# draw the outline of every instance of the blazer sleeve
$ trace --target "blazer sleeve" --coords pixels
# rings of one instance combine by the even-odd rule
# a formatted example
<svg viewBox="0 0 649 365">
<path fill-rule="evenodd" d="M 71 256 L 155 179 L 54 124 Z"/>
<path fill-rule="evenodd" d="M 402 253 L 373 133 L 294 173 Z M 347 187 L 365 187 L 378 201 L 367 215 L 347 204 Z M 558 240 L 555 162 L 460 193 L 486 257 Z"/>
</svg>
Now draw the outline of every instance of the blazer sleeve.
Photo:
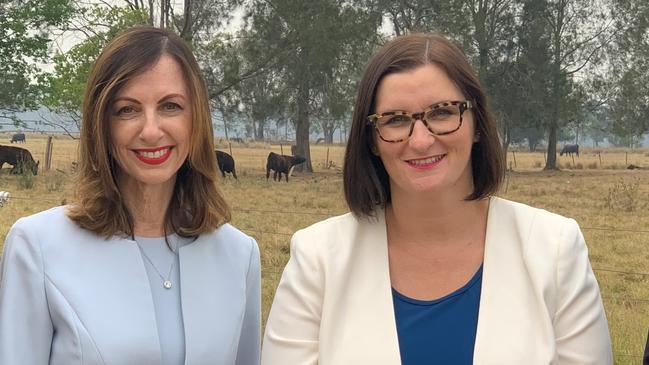
<svg viewBox="0 0 649 365">
<path fill-rule="evenodd" d="M 45 281 L 44 266 L 40 246 L 33 237 L 28 236 L 28 228 L 19 220 L 12 228 L 7 235 L 4 247 L 4 251 L 0 265 L 0 364 L 17 364 L 48 365 L 53 333 L 53 327 L 49 312 L 45 288 Z"/>
<path fill-rule="evenodd" d="M 256 241 L 252 240 L 252 245 L 246 282 L 246 304 L 235 365 L 257 365 L 260 361 L 261 335 L 261 280 L 260 257 L 259 249 Z"/>
<path fill-rule="evenodd" d="M 262 352 L 262 365 L 313 365 L 318 364 L 319 354 L 319 336 L 324 286 L 322 267 L 318 263 L 318 258 L 315 251 L 317 245 L 298 231 L 291 240 L 291 253 L 290 258 L 285 268 L 275 295 L 267 323 Z"/>
<path fill-rule="evenodd" d="M 576 222 L 572 218 L 562 232 L 561 241 L 559 246 L 556 279 L 557 277 L 557 299 L 554 326 L 556 333 L 556 342 L 559 364 L 600 365 L 608 365 L 613 363 L 611 342 L 606 318 L 597 282 L 589 262 L 587 250 L 583 236 Z"/>
</svg>

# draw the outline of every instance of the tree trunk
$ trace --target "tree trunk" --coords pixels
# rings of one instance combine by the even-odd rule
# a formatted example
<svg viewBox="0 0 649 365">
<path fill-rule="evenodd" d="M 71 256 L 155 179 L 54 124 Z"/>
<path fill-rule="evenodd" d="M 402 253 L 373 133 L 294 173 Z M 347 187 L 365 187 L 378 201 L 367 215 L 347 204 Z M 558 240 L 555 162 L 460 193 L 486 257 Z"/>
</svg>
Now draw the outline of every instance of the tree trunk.
<svg viewBox="0 0 649 365">
<path fill-rule="evenodd" d="M 264 131 L 265 121 L 260 121 L 262 120 L 256 122 L 256 128 L 253 127 L 255 140 L 262 141 L 264 140 Z"/>
<path fill-rule="evenodd" d="M 148 25 L 153 26 L 154 26 L 154 0 L 148 0 L 149 8 L 148 7 L 149 13 Z"/>
<path fill-rule="evenodd" d="M 296 153 L 305 158 L 305 162 L 295 167 L 296 171 L 305 172 L 313 172 L 310 156 L 309 135 L 309 117 L 308 113 L 309 101 L 309 89 L 308 80 L 303 79 L 300 83 L 298 91 L 297 106 L 296 135 Z"/>
<path fill-rule="evenodd" d="M 165 8 L 166 4 L 166 0 L 161 0 L 160 3 L 160 28 L 165 28 L 165 18 L 166 10 Z"/>
<path fill-rule="evenodd" d="M 478 77 L 482 83 L 485 83 L 486 73 L 489 61 L 489 54 L 486 25 L 487 11 L 488 4 L 486 3 L 479 2 L 478 8 L 473 16 L 473 20 L 475 28 L 475 38 L 478 49 L 478 58 L 479 62 L 478 69 Z"/>
<path fill-rule="evenodd" d="M 557 158 L 556 154 L 557 132 L 557 121 L 553 118 L 550 122 L 549 134 L 548 137 L 547 158 L 546 165 L 544 170 L 557 170 L 556 163 Z"/>
<path fill-rule="evenodd" d="M 329 130 L 324 131 L 324 140 L 325 144 L 333 144 L 333 137 L 335 130 L 334 128 L 330 128 Z"/>
<path fill-rule="evenodd" d="M 325 144 L 333 144 L 333 136 L 336 128 L 335 121 L 326 121 L 321 124 L 323 131 Z"/>
<path fill-rule="evenodd" d="M 502 143 L 503 157 L 504 165 L 506 169 L 508 168 L 507 163 L 507 155 L 509 147 L 511 143 L 511 126 L 509 120 L 504 120 L 503 125 L 503 134 Z"/>
<path fill-rule="evenodd" d="M 180 35 L 188 44 L 192 43 L 193 34 L 192 29 L 192 13 L 191 9 L 192 1 L 190 0 L 185 0 L 184 3 L 184 15 L 183 13 L 184 19 L 183 28 L 181 31 Z"/>
<path fill-rule="evenodd" d="M 224 111 L 220 109 L 219 110 L 220 114 L 221 113 L 223 120 L 225 136 L 226 140 L 229 140 L 228 133 L 228 124 L 226 119 L 226 115 Z"/>
<path fill-rule="evenodd" d="M 563 29 L 564 12 L 565 8 L 560 6 L 557 10 L 555 27 L 552 35 L 553 49 L 552 80 L 552 101 L 549 126 L 547 153 L 547 160 L 544 170 L 556 170 L 556 148 L 558 123 L 560 116 L 560 112 L 559 108 L 562 95 L 562 88 L 560 84 L 561 74 L 561 60 L 562 52 L 561 37 Z"/>
</svg>

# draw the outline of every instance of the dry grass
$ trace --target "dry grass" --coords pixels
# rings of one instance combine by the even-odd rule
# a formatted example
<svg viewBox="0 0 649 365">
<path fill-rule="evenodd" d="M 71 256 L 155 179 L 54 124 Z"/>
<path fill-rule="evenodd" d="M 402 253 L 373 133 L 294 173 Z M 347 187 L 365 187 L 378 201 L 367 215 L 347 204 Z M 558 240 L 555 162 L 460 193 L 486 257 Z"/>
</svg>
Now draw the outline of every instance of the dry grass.
<svg viewBox="0 0 649 365">
<path fill-rule="evenodd" d="M 622 151 L 600 151 L 603 164 L 599 165 L 599 154 L 586 151 L 573 163 L 570 157 L 559 157 L 563 171 L 539 172 L 543 165 L 543 154 L 516 152 L 516 164 L 510 173 L 500 195 L 507 198 L 550 210 L 574 218 L 580 223 L 588 244 L 591 261 L 602 290 L 617 364 L 637 364 L 640 360 L 636 357 L 642 354 L 649 324 L 649 276 L 633 273 L 649 273 L 649 187 L 649 170 L 625 170 L 625 157 L 629 163 L 649 167 L 649 156 L 646 151 Z M 280 146 L 257 143 L 248 146 L 233 144 L 231 149 L 237 164 L 239 181 L 229 178 L 218 180 L 234 211 L 233 224 L 257 239 L 262 252 L 263 282 L 263 313 L 265 319 L 281 272 L 287 260 L 290 235 L 296 230 L 332 215 L 346 212 L 342 191 L 341 167 L 344 150 L 342 146 L 329 146 L 329 155 L 335 167 L 331 169 L 323 169 L 328 146 L 312 146 L 312 161 L 316 171 L 313 175 L 295 174 L 289 183 L 265 181 L 265 158 L 269 151 L 280 152 Z M 14 198 L 0 210 L 0 246 L 11 224 L 18 218 L 59 204 L 72 196 L 70 164 L 76 157 L 76 142 L 58 138 L 54 143 L 55 160 L 51 164 L 55 170 L 34 177 L 34 188 L 20 190 L 18 177 L 9 175 L 6 169 L 0 173 L 0 190 L 10 190 Z M 42 159 L 45 139 L 29 137 L 25 147 L 31 149 L 37 159 Z M 221 145 L 219 149 L 229 152 L 229 146 Z M 283 146 L 285 154 L 291 147 Z M 512 153 L 508 157 L 513 164 Z"/>
</svg>

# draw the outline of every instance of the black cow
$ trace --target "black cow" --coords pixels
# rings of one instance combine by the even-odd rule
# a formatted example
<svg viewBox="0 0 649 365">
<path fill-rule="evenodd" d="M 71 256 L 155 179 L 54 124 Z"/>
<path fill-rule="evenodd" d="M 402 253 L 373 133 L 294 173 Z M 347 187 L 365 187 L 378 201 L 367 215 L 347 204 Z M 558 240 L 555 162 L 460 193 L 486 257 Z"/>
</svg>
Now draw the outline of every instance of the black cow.
<svg viewBox="0 0 649 365">
<path fill-rule="evenodd" d="M 5 162 L 13 166 L 11 173 L 14 174 L 23 174 L 28 168 L 36 176 L 38 172 L 39 161 L 35 162 L 30 152 L 26 149 L 18 147 L 0 145 L 0 170 Z"/>
<path fill-rule="evenodd" d="M 12 135 L 11 143 L 16 143 L 20 142 L 25 143 L 26 140 L 25 135 L 24 133 L 16 133 Z"/>
<path fill-rule="evenodd" d="M 560 157 L 561 156 L 565 155 L 563 154 L 572 155 L 573 153 L 576 154 L 578 158 L 579 156 L 579 145 L 575 144 L 576 145 L 565 145 L 562 149 L 560 153 Z"/>
<path fill-rule="evenodd" d="M 291 169 L 295 166 L 306 161 L 306 159 L 302 157 L 297 155 L 293 156 L 284 155 L 280 155 L 273 152 L 270 152 L 267 159 L 266 171 L 267 181 L 270 175 L 270 170 L 274 171 L 273 179 L 277 181 L 281 181 L 281 176 L 283 172 L 285 174 L 286 182 L 288 182 L 288 176 Z"/>
<path fill-rule="evenodd" d="M 233 177 L 238 180 L 236 175 L 235 164 L 233 157 L 227 153 L 217 150 L 215 150 L 216 157 L 218 166 L 224 178 L 226 177 L 225 173 L 232 173 Z"/>
</svg>

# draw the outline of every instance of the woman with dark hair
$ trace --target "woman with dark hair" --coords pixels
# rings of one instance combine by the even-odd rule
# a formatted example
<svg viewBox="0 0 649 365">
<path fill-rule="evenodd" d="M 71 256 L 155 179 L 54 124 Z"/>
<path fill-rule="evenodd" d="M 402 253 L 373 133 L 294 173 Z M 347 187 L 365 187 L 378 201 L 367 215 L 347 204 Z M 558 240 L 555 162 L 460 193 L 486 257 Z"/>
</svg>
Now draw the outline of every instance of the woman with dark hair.
<svg viewBox="0 0 649 365">
<path fill-rule="evenodd" d="M 189 48 L 179 37 L 168 31 L 147 27 L 126 30 L 107 45 L 93 65 L 88 78 L 83 107 L 76 202 L 67 206 L 58 207 L 18 220 L 7 234 L 0 274 L 0 364 L 64 364 L 68 365 L 115 364 L 229 364 L 252 365 L 259 363 L 260 337 L 260 259 L 256 241 L 229 225 L 230 211 L 215 183 L 217 174 L 207 93 L 198 65 Z"/>
<path fill-rule="evenodd" d="M 503 158 L 495 124 L 482 88 L 463 53 L 440 34 L 414 34 L 398 37 L 384 46 L 370 61 L 360 82 L 344 164 L 344 192 L 351 213 L 321 222 L 295 233 L 291 243 L 291 256 L 280 281 L 268 319 L 262 353 L 262 365 L 418 364 L 612 364 L 611 344 L 598 286 L 589 263 L 586 246 L 576 221 L 549 212 L 495 197 L 504 174 Z"/>
</svg>

